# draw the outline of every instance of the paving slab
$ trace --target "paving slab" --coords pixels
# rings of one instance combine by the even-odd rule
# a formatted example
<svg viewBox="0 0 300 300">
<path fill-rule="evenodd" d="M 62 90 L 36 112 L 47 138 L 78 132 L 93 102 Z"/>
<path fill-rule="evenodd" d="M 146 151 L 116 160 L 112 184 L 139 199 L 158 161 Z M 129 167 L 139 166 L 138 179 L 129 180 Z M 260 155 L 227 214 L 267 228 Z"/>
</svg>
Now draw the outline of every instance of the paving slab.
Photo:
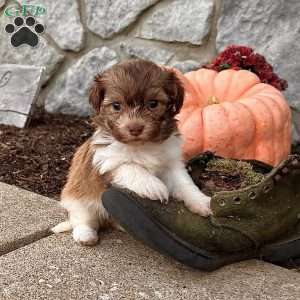
<svg viewBox="0 0 300 300">
<path fill-rule="evenodd" d="M 65 218 L 65 213 L 58 205 L 57 201 L 38 195 L 11 185 L 8 185 L 0 182 L 0 255 L 4 254 L 18 248 L 37 240 L 50 234 L 49 229 Z"/>
<path fill-rule="evenodd" d="M 38 96 L 41 86 L 44 68 L 40 67 L 11 64 L 2 64 L 0 67 L 0 124 L 12 125 L 23 128 L 30 120 L 31 114 Z"/>
<path fill-rule="evenodd" d="M 0 300 L 17 299 L 77 300 L 84 299 L 103 300 L 160 299 L 175 300 L 179 299 L 192 300 L 248 300 L 257 299 L 292 300 L 300 299 L 300 273 L 255 260 L 251 260 L 225 267 L 212 273 L 206 273 L 188 268 L 145 247 L 125 233 L 117 232 L 107 232 L 102 234 L 100 244 L 95 247 L 83 247 L 75 244 L 69 234 L 53 235 L 43 239 L 0 257 Z"/>
</svg>

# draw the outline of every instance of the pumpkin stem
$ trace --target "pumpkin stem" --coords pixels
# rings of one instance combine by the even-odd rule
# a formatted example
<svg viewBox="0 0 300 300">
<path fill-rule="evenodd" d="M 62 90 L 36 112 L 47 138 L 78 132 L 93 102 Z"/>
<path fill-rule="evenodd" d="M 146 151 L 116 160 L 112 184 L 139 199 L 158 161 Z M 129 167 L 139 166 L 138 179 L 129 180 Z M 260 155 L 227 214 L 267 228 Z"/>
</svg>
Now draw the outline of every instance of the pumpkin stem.
<svg viewBox="0 0 300 300">
<path fill-rule="evenodd" d="M 210 96 L 208 100 L 208 103 L 209 105 L 218 104 L 220 103 L 219 99 L 215 96 Z"/>
</svg>

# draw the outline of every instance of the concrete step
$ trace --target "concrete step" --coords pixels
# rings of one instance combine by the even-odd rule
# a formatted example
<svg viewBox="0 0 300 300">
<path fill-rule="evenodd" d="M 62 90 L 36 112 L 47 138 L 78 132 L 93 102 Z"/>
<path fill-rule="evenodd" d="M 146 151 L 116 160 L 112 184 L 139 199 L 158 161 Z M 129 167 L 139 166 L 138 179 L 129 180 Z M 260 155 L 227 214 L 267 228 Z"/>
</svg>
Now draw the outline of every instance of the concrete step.
<svg viewBox="0 0 300 300">
<path fill-rule="evenodd" d="M 4 183 L 0 183 L 0 256 L 11 251 L 28 244 L 41 238 L 49 235 L 49 228 L 64 219 L 65 212 L 60 208 L 58 207 L 57 202 L 53 200 Z"/>
<path fill-rule="evenodd" d="M 211 273 L 206 273 L 191 269 L 146 247 L 125 233 L 117 232 L 106 232 L 101 234 L 101 243 L 95 247 L 83 247 L 76 244 L 70 234 L 50 235 L 49 229 L 65 218 L 65 214 L 58 206 L 56 201 L 32 193 L 0 182 L 0 300 L 20 299 L 33 300 L 37 299 L 58 300 L 78 300 L 82 299 L 105 300 L 132 299 L 167 299 L 174 300 L 181 299 L 218 300 L 285 299 L 293 300 L 300 299 L 300 274 L 295 271 L 284 269 L 264 262 L 253 260 L 231 265 Z"/>
<path fill-rule="evenodd" d="M 81 299 L 106 300 L 133 299 L 165 299 L 175 300 L 179 299 L 224 300 L 262 299 L 287 300 L 300 299 L 300 274 L 296 272 L 256 260 L 251 260 L 225 267 L 212 273 L 206 273 L 188 268 L 145 247 L 125 233 L 117 232 L 107 232 L 102 235 L 100 244 L 95 247 L 83 247 L 74 243 L 69 233 L 45 238 L 0 257 L 0 300 L 17 299 L 77 300 Z"/>
</svg>

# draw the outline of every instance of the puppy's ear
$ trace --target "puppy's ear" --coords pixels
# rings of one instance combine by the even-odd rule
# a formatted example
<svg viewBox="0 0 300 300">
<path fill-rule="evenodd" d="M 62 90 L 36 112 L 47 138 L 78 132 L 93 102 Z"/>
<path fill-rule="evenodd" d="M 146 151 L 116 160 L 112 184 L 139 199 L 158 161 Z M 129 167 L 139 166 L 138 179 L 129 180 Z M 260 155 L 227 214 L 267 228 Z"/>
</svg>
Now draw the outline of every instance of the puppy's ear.
<svg viewBox="0 0 300 300">
<path fill-rule="evenodd" d="M 105 93 L 105 89 L 103 80 L 101 75 L 97 75 L 94 80 L 94 82 L 91 88 L 90 92 L 89 101 L 92 106 L 93 106 L 94 110 L 98 113 L 100 112 L 101 105 L 104 99 Z"/>
<path fill-rule="evenodd" d="M 184 90 L 183 85 L 180 80 L 177 76 L 175 72 L 173 70 L 167 69 L 168 75 L 165 88 L 165 89 L 170 100 L 171 100 L 169 106 L 169 110 L 172 115 L 174 115 L 178 114 L 183 105 L 184 97 Z"/>
</svg>

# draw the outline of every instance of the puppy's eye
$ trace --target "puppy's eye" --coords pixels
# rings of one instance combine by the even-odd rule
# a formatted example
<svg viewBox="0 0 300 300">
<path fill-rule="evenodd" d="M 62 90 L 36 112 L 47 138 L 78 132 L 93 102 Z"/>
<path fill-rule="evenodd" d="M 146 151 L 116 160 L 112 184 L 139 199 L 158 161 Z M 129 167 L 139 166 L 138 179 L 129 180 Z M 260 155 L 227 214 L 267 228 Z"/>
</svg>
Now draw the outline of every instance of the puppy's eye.
<svg viewBox="0 0 300 300">
<path fill-rule="evenodd" d="M 112 103 L 112 106 L 115 111 L 121 111 L 121 107 L 122 108 L 120 103 L 116 101 Z"/>
<path fill-rule="evenodd" d="M 147 107 L 151 110 L 153 110 L 157 108 L 159 104 L 158 100 L 151 100 L 147 102 Z"/>
</svg>

